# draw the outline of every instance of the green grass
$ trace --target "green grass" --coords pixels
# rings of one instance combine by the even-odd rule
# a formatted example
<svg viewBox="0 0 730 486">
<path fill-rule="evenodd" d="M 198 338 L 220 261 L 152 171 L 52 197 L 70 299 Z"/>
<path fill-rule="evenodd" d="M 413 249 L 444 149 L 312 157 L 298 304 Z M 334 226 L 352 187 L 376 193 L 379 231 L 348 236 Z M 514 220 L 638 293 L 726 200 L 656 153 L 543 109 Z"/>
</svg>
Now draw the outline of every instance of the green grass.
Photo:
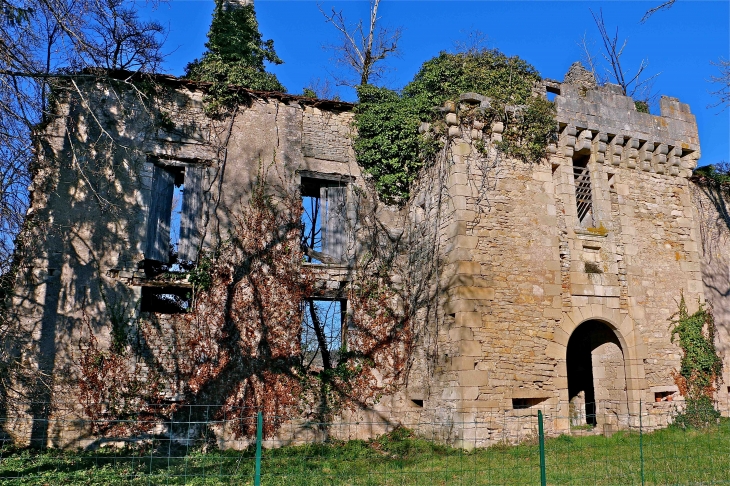
<svg viewBox="0 0 730 486">
<path fill-rule="evenodd" d="M 262 482 L 263 486 L 334 485 L 501 485 L 540 484 L 538 445 L 501 446 L 468 451 L 437 444 L 412 436 L 402 429 L 373 441 L 358 441 L 290 447 L 263 451 Z M 24 450 L 0 449 L 0 481 L 4 484 L 55 485 L 66 484 L 253 484 L 254 468 L 254 451 L 186 452 L 184 448 L 170 453 L 150 448 L 149 450 L 51 451 L 40 453 Z M 730 484 L 730 421 L 725 420 L 722 424 L 703 431 L 668 429 L 643 435 L 644 475 L 646 485 L 707 484 Z M 641 484 L 641 465 L 638 433 L 621 432 L 609 438 L 598 436 L 562 436 L 546 440 L 547 481 L 553 485 L 618 485 Z"/>
</svg>

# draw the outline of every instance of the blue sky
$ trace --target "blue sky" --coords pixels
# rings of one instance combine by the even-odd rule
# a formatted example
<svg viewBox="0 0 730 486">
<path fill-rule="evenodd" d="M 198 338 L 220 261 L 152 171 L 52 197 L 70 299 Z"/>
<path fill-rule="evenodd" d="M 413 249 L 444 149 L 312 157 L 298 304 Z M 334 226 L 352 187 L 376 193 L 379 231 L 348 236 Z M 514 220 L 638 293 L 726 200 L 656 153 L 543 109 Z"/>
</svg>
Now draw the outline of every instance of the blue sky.
<svg viewBox="0 0 730 486">
<path fill-rule="evenodd" d="M 710 106 L 718 101 L 709 93 L 720 87 L 708 81 L 720 71 L 711 62 L 730 58 L 730 2 L 680 0 L 670 9 L 658 12 L 643 24 L 639 23 L 644 12 L 663 1 L 612 1 L 592 2 L 570 1 L 457 1 L 381 0 L 382 25 L 402 27 L 401 56 L 390 61 L 391 71 L 385 84 L 392 88 L 400 88 L 410 81 L 422 63 L 444 50 L 453 50 L 456 42 L 465 40 L 470 32 L 477 30 L 487 35 L 487 47 L 497 48 L 509 55 L 518 55 L 536 67 L 544 77 L 561 80 L 570 65 L 581 58 L 580 41 L 586 33 L 598 52 L 600 42 L 589 9 L 602 9 L 609 31 L 619 27 L 619 36 L 628 39 L 623 63 L 631 72 L 644 58 L 649 60 L 648 74 L 660 73 L 654 84 L 654 92 L 675 97 L 689 104 L 698 121 L 702 154 L 700 165 L 730 160 L 730 110 Z M 332 68 L 331 55 L 322 45 L 337 43 L 336 31 L 325 23 L 315 1 L 254 0 L 263 37 L 274 39 L 276 51 L 285 63 L 270 68 L 291 93 L 299 93 L 315 79 L 327 80 Z M 166 44 L 169 54 L 165 67 L 167 73 L 182 75 L 185 64 L 203 53 L 214 1 L 173 0 L 154 9 L 145 10 L 146 14 L 160 21 L 170 29 Z M 334 7 L 352 21 L 367 15 L 368 3 L 363 1 L 321 1 L 320 5 L 327 11 Z M 340 87 L 339 94 L 345 100 L 355 100 L 354 91 Z"/>
</svg>

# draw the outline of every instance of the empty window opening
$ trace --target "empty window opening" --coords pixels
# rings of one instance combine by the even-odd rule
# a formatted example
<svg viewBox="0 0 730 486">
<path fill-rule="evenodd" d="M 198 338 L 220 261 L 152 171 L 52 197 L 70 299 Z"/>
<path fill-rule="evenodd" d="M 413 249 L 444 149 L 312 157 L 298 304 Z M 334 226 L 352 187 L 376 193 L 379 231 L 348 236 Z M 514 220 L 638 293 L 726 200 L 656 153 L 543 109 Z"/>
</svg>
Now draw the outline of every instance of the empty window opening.
<svg viewBox="0 0 730 486">
<path fill-rule="evenodd" d="M 542 398 L 512 398 L 512 409 L 527 409 L 538 405 L 543 402 L 547 400 L 547 396 Z"/>
<path fill-rule="evenodd" d="M 141 311 L 163 314 L 172 314 L 185 313 L 190 310 L 192 302 L 192 291 L 190 288 L 178 287 L 142 287 Z"/>
<path fill-rule="evenodd" d="M 145 268 L 151 273 L 183 271 L 189 269 L 197 257 L 200 242 L 202 213 L 202 204 L 203 166 L 164 166 L 154 165 L 153 172 L 147 228 L 147 238 L 145 255 L 146 263 Z"/>
<path fill-rule="evenodd" d="M 555 99 L 558 95 L 559 94 L 551 91 L 547 91 L 546 96 L 547 100 L 551 102 L 554 102 Z"/>
<path fill-rule="evenodd" d="M 615 185 L 614 187 L 615 181 L 615 174 L 613 173 L 609 173 L 608 176 L 608 182 L 610 190 L 614 191 L 615 189 Z"/>
<path fill-rule="evenodd" d="M 330 369 L 336 367 L 346 348 L 346 318 L 347 308 L 345 300 L 307 299 L 303 304 L 303 316 L 301 338 L 303 365 L 307 368 Z"/>
<path fill-rule="evenodd" d="M 673 401 L 673 398 L 674 392 L 670 391 L 666 391 L 662 392 L 656 392 L 654 393 L 655 399 L 656 402 L 669 401 Z"/>
<path fill-rule="evenodd" d="M 418 407 L 422 408 L 424 405 L 424 400 L 420 399 L 411 399 L 412 403 Z"/>
<path fill-rule="evenodd" d="M 308 263 L 342 263 L 346 262 L 348 217 L 347 204 L 347 183 L 342 180 L 333 180 L 302 177 L 301 189 L 303 210 L 302 217 L 302 246 L 305 250 L 305 258 Z"/>
<path fill-rule="evenodd" d="M 588 163 L 589 157 L 585 156 L 573 161 L 573 165 L 575 188 L 577 212 L 578 219 L 581 226 L 586 227 L 593 225 L 593 219 L 592 194 L 590 174 L 588 167 Z"/>
</svg>

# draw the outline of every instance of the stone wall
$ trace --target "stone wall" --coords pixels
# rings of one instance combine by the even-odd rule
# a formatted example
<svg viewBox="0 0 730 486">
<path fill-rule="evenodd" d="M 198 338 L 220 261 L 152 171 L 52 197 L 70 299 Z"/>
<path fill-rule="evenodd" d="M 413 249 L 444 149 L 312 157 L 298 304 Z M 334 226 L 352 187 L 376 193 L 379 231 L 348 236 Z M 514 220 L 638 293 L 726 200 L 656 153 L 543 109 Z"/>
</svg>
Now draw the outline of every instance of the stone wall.
<svg viewBox="0 0 730 486">
<path fill-rule="evenodd" d="M 702 242 L 701 251 L 701 269 L 705 299 L 711 306 L 717 330 L 716 341 L 717 350 L 724 363 L 722 382 L 716 393 L 717 406 L 725 416 L 730 416 L 730 302 L 728 298 L 730 294 L 730 219 L 728 209 L 728 188 L 710 180 L 698 179 L 692 187 L 692 198 Z"/>
<path fill-rule="evenodd" d="M 514 434 L 519 434 L 519 408 L 547 409 L 557 414 L 555 430 L 568 430 L 571 404 L 581 396 L 570 396 L 571 381 L 581 381 L 567 359 L 577 328 L 592 329 L 589 342 L 591 385 L 598 425 L 607 428 L 635 425 L 641 401 L 649 426 L 665 425 L 670 418 L 666 400 L 681 401 L 671 373 L 679 368 L 681 350 L 671 341 L 669 320 L 682 293 L 693 311 L 706 298 L 701 273 L 701 237 L 689 177 L 700 154 L 696 126 L 687 106 L 669 98 L 663 98 L 661 116 L 637 112 L 633 102 L 610 86 L 584 90 L 563 82 L 556 97 L 560 135 L 549 161 L 530 165 L 506 160 L 490 175 L 497 183 L 484 195 L 476 181 L 484 181 L 484 160 L 498 156 L 496 152 L 480 153 L 474 142 L 499 137 L 503 128 L 497 124 L 483 134 L 480 126 L 462 126 L 453 115 L 446 117 L 452 149 L 444 214 L 450 215 L 442 234 L 444 326 L 439 329 L 436 377 L 425 405 L 438 416 L 451 415 L 468 422 L 487 420 L 497 408 L 516 418 Z M 581 161 L 589 169 L 592 206 L 590 222 L 578 220 L 575 169 Z M 716 274 L 717 265 L 705 265 L 705 278 L 727 278 Z M 461 110 L 476 97 L 465 95 Z"/>
<path fill-rule="evenodd" d="M 254 96 L 232 116 L 218 120 L 204 114 L 203 92 L 195 86 L 168 79 L 158 106 L 166 115 L 154 114 L 123 86 L 86 86 L 84 99 L 71 92 L 59 98 L 58 114 L 41 139 L 28 227 L 28 266 L 20 276 L 14 302 L 15 318 L 29 331 L 28 354 L 50 376 L 71 376 L 80 337 L 91 331 L 106 343 L 110 334 L 110 305 L 132 319 L 138 315 L 142 288 L 157 285 L 144 269 L 155 170 L 202 168 L 204 197 L 200 227 L 204 249 L 226 238 L 232 214 L 245 203 L 255 184 L 264 183 L 272 193 L 298 191 L 301 177 L 347 177 L 351 213 L 357 213 L 347 251 L 351 263 L 377 245 L 389 253 L 390 280 L 407 298 L 413 317 L 415 344 L 404 386 L 369 409 L 346 413 L 339 419 L 371 424 L 347 431 L 363 438 L 399 423 L 418 423 L 420 432 L 471 446 L 519 440 L 533 433 L 536 410 L 546 411 L 548 432 L 557 434 L 588 421 L 606 431 L 635 426 L 641 409 L 645 426 L 663 426 L 671 420 L 671 407 L 681 401 L 671 373 L 678 368 L 681 351 L 671 340 L 669 320 L 682 293 L 692 311 L 705 299 L 713 304 L 719 331 L 717 344 L 727 363 L 718 397 L 727 412 L 730 323 L 727 205 L 711 187 L 689 182 L 700 153 L 696 124 L 686 104 L 663 97 L 660 116 L 637 112 L 634 103 L 611 86 L 549 82 L 548 89 L 554 92 L 560 134 L 547 160 L 529 164 L 505 158 L 494 148 L 505 126 L 462 125 L 460 114 L 482 98 L 472 93 L 446 108 L 446 149 L 415 183 L 411 198 L 403 208 L 380 204 L 357 165 L 352 147 L 353 116 L 349 105 L 280 95 Z M 353 264 L 307 264 L 316 277 L 317 296 L 342 299 L 353 276 Z M 60 378 L 45 398 L 74 395 Z M 28 417 L 47 418 L 52 411 L 28 409 Z M 63 443 L 74 434 L 60 430 L 54 440 Z"/>
</svg>

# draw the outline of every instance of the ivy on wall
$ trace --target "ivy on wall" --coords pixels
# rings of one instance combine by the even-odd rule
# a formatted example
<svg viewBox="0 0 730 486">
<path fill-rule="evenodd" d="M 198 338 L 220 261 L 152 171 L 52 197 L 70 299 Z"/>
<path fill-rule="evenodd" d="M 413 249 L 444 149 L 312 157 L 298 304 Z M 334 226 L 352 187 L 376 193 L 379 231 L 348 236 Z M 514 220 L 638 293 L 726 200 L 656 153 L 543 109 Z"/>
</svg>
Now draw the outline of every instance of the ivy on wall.
<svg viewBox="0 0 730 486">
<path fill-rule="evenodd" d="M 722 185 L 730 183 L 730 166 L 726 163 L 722 163 L 718 164 L 711 164 L 695 169 L 693 173 L 694 176 L 708 179 Z"/>
<path fill-rule="evenodd" d="M 672 342 L 677 341 L 683 353 L 679 372 L 674 372 L 674 379 L 686 401 L 686 410 L 675 418 L 675 424 L 685 427 L 699 427 L 708 425 L 716 421 L 720 414 L 713 408 L 713 395 L 723 367 L 722 361 L 717 352 L 714 342 L 716 329 L 711 311 L 701 304 L 696 312 L 690 315 L 682 294 L 677 313 L 672 316 Z"/>
<path fill-rule="evenodd" d="M 496 120 L 505 124 L 503 140 L 494 145 L 506 155 L 531 163 L 544 157 L 548 145 L 556 136 L 555 108 L 551 102 L 533 94 L 533 87 L 542 79 L 535 68 L 518 57 L 508 57 L 499 50 L 484 50 L 453 54 L 443 52 L 438 56 L 424 63 L 414 79 L 399 93 L 388 89 L 365 85 L 358 87 L 359 104 L 356 108 L 356 125 L 358 132 L 355 147 L 358 162 L 373 179 L 379 195 L 388 202 L 403 203 L 408 198 L 410 186 L 421 167 L 428 163 L 443 144 L 439 124 L 442 114 L 435 110 L 449 100 L 457 101 L 462 93 L 474 92 L 490 98 L 490 108 L 465 115 L 484 122 L 488 128 Z M 417 132 L 422 122 L 433 123 L 433 132 L 424 137 Z"/>
</svg>

